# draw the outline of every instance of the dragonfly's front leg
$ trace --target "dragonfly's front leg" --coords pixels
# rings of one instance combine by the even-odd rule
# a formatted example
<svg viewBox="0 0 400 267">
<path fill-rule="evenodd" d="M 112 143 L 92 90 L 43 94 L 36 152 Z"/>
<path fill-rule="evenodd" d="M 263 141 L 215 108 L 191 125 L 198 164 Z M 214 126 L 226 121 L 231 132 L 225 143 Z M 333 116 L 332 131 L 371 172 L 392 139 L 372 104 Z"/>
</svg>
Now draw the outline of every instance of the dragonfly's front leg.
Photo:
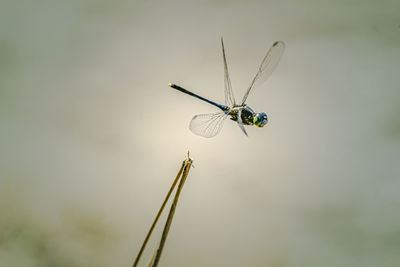
<svg viewBox="0 0 400 267">
<path fill-rule="evenodd" d="M 241 116 L 242 111 L 241 108 L 238 112 L 237 122 L 239 127 L 243 132 L 247 137 L 248 135 L 244 127 Z"/>
</svg>

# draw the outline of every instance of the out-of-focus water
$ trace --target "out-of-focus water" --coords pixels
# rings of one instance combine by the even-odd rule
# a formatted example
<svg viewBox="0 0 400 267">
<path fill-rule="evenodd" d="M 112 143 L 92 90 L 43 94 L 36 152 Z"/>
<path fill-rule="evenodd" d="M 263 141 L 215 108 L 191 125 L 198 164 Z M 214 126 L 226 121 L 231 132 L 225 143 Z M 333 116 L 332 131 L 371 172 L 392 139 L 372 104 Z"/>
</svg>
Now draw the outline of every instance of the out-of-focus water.
<svg viewBox="0 0 400 267">
<path fill-rule="evenodd" d="M 130 266 L 159 207 L 188 149 L 195 162 L 183 191 L 161 261 L 164 266 L 399 266 L 400 179 L 400 108 L 400 33 L 398 12 L 400 5 L 398 1 L 268 1 L 139 2 L 113 1 L 5 1 L 0 6 L 0 266 Z M 248 97 L 248 104 L 257 111 L 266 111 L 271 122 L 264 128 L 248 128 L 249 138 L 245 137 L 234 123 L 227 121 L 220 135 L 212 139 L 199 138 L 189 131 L 188 124 L 194 114 L 214 112 L 215 108 L 169 88 L 166 84 L 173 82 L 216 101 L 223 102 L 223 71 L 220 36 L 224 38 L 232 82 L 236 97 L 240 99 L 268 48 L 278 39 L 286 42 L 286 51 L 278 67 L 269 80 Z M 148 262 L 158 241 L 157 235 L 144 255 L 143 264 Z"/>
</svg>

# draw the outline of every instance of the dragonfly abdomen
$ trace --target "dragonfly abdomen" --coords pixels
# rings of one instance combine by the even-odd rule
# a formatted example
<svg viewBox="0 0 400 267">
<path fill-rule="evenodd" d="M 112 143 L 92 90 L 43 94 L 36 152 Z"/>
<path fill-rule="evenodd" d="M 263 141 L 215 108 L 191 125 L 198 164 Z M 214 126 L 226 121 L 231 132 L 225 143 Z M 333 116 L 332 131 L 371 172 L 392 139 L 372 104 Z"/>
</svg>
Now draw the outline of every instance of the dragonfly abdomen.
<svg viewBox="0 0 400 267">
<path fill-rule="evenodd" d="M 175 84 L 169 83 L 168 85 L 173 88 L 179 91 L 197 98 L 215 106 L 219 108 L 224 111 L 228 111 L 229 109 L 229 107 L 224 105 L 222 105 L 207 99 L 196 94 L 190 91 Z"/>
</svg>

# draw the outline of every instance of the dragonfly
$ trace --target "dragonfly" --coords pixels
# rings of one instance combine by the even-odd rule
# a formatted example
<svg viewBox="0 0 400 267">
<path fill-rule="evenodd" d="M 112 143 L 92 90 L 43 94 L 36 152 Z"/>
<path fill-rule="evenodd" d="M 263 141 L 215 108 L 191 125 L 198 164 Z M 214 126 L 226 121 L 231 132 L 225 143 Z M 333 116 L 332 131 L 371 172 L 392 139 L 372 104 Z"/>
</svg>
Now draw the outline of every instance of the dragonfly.
<svg viewBox="0 0 400 267">
<path fill-rule="evenodd" d="M 195 115 L 190 122 L 189 129 L 195 134 L 203 137 L 210 138 L 215 136 L 220 132 L 223 127 L 224 122 L 228 117 L 237 124 L 244 134 L 248 136 L 247 132 L 244 126 L 248 126 L 255 125 L 261 128 L 265 126 L 268 121 L 268 115 L 264 112 L 257 113 L 246 104 L 246 100 L 255 87 L 265 81 L 270 76 L 277 66 L 282 56 L 285 49 L 285 43 L 281 41 L 275 41 L 267 52 L 258 68 L 257 72 L 252 80 L 243 97 L 240 103 L 236 102 L 233 92 L 228 69 L 223 38 L 221 38 L 222 52 L 224 71 L 225 99 L 225 105 L 219 104 L 192 92 L 178 85 L 171 83 L 168 84 L 170 87 L 184 93 L 197 98 L 217 107 L 221 111 L 212 113 Z"/>
</svg>

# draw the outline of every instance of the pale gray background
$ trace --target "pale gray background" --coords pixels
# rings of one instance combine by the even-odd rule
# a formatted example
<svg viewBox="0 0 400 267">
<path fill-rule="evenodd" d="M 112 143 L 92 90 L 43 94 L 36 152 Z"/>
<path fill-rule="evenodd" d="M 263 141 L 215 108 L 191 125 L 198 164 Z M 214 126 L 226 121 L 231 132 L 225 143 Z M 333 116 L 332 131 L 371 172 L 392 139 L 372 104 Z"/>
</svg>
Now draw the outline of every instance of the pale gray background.
<svg viewBox="0 0 400 267">
<path fill-rule="evenodd" d="M 142 1 L 66 1 L 0 1 L 0 266 L 130 266 L 161 203 L 187 151 L 191 152 L 196 168 L 192 170 L 181 197 L 160 266 L 399 266 L 400 262 L 400 84 L 400 1 Z M 223 69 L 220 44 L 220 36 L 224 36 L 233 87 L 237 98 L 241 98 L 266 51 L 275 40 L 284 40 L 287 46 L 280 64 L 269 80 L 250 95 L 247 103 L 257 111 L 266 111 L 271 121 L 264 129 L 248 128 L 249 138 L 245 137 L 234 123 L 227 121 L 220 135 L 212 139 L 204 139 L 194 135 L 187 128 L 193 114 L 213 112 L 215 108 L 169 88 L 166 84 L 174 82 L 219 102 L 223 102 Z M 148 262 L 160 238 L 156 234 L 143 258 L 143 266 Z"/>
</svg>

